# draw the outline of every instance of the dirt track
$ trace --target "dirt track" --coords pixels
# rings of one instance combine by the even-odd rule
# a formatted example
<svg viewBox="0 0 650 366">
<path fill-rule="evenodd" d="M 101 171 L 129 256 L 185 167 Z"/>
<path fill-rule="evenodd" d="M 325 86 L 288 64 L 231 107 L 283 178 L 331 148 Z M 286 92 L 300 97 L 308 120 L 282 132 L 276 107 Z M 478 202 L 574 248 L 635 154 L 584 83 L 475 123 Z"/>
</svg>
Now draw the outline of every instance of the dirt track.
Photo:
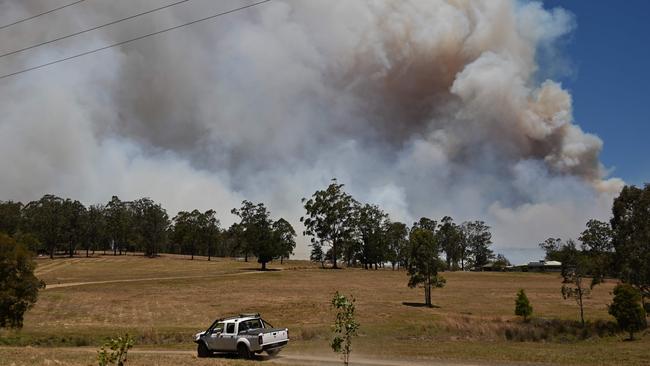
<svg viewBox="0 0 650 366">
<path fill-rule="evenodd" d="M 187 276 L 158 277 L 147 278 L 125 279 L 113 280 L 82 282 L 75 282 L 51 284 L 47 284 L 46 289 L 52 289 L 68 287 L 90 285 L 120 283 L 152 281 L 171 280 L 190 279 L 207 278 L 216 278 L 228 276 L 248 275 L 262 273 L 261 271 L 248 271 L 246 272 L 226 273 L 209 275 Z"/>
<path fill-rule="evenodd" d="M 334 354 L 317 356 L 316 355 L 294 354 L 288 352 L 284 352 L 273 358 L 265 355 L 261 356 L 256 356 L 255 360 L 260 362 L 260 365 L 280 363 L 284 364 L 307 365 L 341 365 L 343 361 Z M 363 366 L 375 365 L 382 366 L 475 366 L 498 365 L 494 364 L 464 363 L 435 360 L 434 359 L 417 361 L 409 360 L 397 360 L 377 359 L 369 358 L 365 356 L 353 355 L 350 360 L 350 365 Z M 191 364 L 195 357 L 196 352 L 192 350 L 170 350 L 140 349 L 136 348 L 129 351 L 129 354 L 154 355 L 187 355 L 187 365 Z M 85 347 L 71 347 L 69 348 L 50 348 L 50 350 L 59 350 L 66 353 L 73 352 L 96 353 L 97 349 Z M 215 359 L 237 360 L 237 357 L 233 355 L 215 355 Z M 5 349 L 16 349 L 16 347 L 0 347 L 0 350 Z"/>
</svg>

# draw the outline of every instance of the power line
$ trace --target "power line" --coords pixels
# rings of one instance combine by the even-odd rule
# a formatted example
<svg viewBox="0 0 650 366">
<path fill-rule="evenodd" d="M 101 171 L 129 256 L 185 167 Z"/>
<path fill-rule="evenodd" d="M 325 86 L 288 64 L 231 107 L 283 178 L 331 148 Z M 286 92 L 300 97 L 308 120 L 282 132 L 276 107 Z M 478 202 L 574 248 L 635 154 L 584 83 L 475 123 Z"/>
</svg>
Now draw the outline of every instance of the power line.
<svg viewBox="0 0 650 366">
<path fill-rule="evenodd" d="M 105 50 L 110 48 L 119 46 L 140 40 L 149 37 L 201 22 L 246 9 L 265 3 L 272 1 L 270 0 L 264 0 L 258 2 L 213 15 L 186 23 L 158 31 L 134 38 L 112 44 L 99 48 L 74 55 L 32 67 L 8 74 L 0 76 L 0 79 L 8 78 L 20 74 L 46 67 L 55 64 Z"/>
<path fill-rule="evenodd" d="M 79 0 L 72 3 L 65 5 L 59 7 L 39 14 L 23 19 L 16 21 L 12 23 L 1 26 L 0 25 L 0 30 L 7 28 L 20 23 L 25 22 L 44 15 L 63 9 L 77 4 L 87 0 Z"/>
<path fill-rule="evenodd" d="M 190 0 L 182 0 L 173 3 L 150 10 L 133 15 L 97 26 L 64 36 L 59 37 L 54 39 L 42 42 L 37 44 L 13 51 L 6 53 L 0 55 L 0 59 L 1 58 L 19 53 L 28 50 L 45 45 L 76 36 L 119 23 L 125 21 L 144 15 L 159 11 L 182 3 L 188 2 Z"/>
</svg>

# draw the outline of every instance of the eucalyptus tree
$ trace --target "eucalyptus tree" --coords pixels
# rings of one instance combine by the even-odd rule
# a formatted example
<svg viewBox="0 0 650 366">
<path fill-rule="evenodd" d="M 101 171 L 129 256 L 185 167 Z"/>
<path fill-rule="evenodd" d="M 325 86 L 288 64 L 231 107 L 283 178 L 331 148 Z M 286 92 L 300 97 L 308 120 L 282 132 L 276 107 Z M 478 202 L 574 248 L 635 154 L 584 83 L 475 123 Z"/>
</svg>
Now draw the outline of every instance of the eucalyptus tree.
<svg viewBox="0 0 650 366">
<path fill-rule="evenodd" d="M 353 197 L 343 190 L 344 185 L 339 183 L 333 178 L 332 183 L 325 189 L 316 191 L 309 199 L 303 198 L 302 200 L 307 214 L 299 219 L 304 223 L 305 230 L 302 234 L 312 236 L 311 240 L 312 244 L 318 243 L 319 247 L 329 246 L 332 259 L 333 268 L 338 268 L 337 262 L 342 249 L 341 246 L 350 241 L 355 229 L 355 222 L 353 213 L 356 202 Z"/>
<path fill-rule="evenodd" d="M 216 217 L 216 211 L 211 209 L 201 214 L 199 222 L 200 230 L 200 234 L 201 240 L 205 245 L 207 252 L 208 260 L 209 262 L 214 254 L 214 250 L 217 245 L 221 240 L 221 234 L 220 221 Z"/>
<path fill-rule="evenodd" d="M 646 184 L 643 188 L 632 186 L 625 186 L 614 201 L 612 209 L 613 216 L 610 222 L 613 235 L 612 243 L 615 250 L 615 268 L 623 282 L 628 283 L 637 288 L 641 294 L 644 308 L 650 298 L 650 184 Z"/>
<path fill-rule="evenodd" d="M 257 257 L 257 261 L 262 265 L 261 269 L 266 270 L 267 263 L 279 257 L 284 253 L 279 238 L 281 236 L 279 232 L 276 234 L 273 229 L 273 222 L 270 218 L 270 214 L 266 207 L 262 203 L 254 204 L 250 201 L 244 200 L 240 209 L 233 208 L 231 212 L 240 218 L 239 227 L 241 228 L 240 237 L 244 241 L 246 250 Z M 287 230 L 287 227 L 282 228 Z"/>
<path fill-rule="evenodd" d="M 441 221 L 440 225 L 436 233 L 440 246 L 445 253 L 447 268 L 451 270 L 458 268 L 458 263 L 461 259 L 463 255 L 463 248 L 462 241 L 463 237 L 459 226 L 455 224 L 450 216 L 445 216 Z"/>
<path fill-rule="evenodd" d="M 108 234 L 111 239 L 111 243 L 114 255 L 120 254 L 122 253 L 122 249 L 127 247 L 129 240 L 133 233 L 133 212 L 130 203 L 122 201 L 116 196 L 112 196 L 111 200 L 107 204 L 105 209 L 106 217 L 106 221 Z"/>
<path fill-rule="evenodd" d="M 87 211 L 84 205 L 80 201 L 76 200 L 67 199 L 63 201 L 64 226 L 63 227 L 63 239 L 67 244 L 69 257 L 72 258 L 79 243 L 85 240 L 85 235 L 87 215 L 86 216 Z"/>
<path fill-rule="evenodd" d="M 285 258 L 288 259 L 292 255 L 296 245 L 295 237 L 296 233 L 292 225 L 288 221 L 283 218 L 281 218 L 274 222 L 272 226 L 273 234 L 278 246 L 279 252 L 279 256 L 282 264 Z"/>
<path fill-rule="evenodd" d="M 388 215 L 376 205 L 365 204 L 357 206 L 356 221 L 356 225 L 361 245 L 360 258 L 365 269 L 374 265 L 376 270 L 378 264 L 384 261 L 387 243 L 385 229 L 388 222 Z"/>
<path fill-rule="evenodd" d="M 406 259 L 408 258 L 408 229 L 405 223 L 399 222 L 388 222 L 385 230 L 386 234 L 387 248 L 386 259 L 391 262 L 392 269 L 395 269 L 396 265 L 401 266 L 407 263 Z"/>
<path fill-rule="evenodd" d="M 494 257 L 494 253 L 490 248 L 492 235 L 490 231 L 490 227 L 486 225 L 483 221 L 474 221 L 470 222 L 465 222 L 461 227 L 462 237 L 466 244 L 467 248 L 467 259 L 473 268 L 479 268 L 487 263 Z M 465 266 L 465 260 L 462 260 L 461 267 L 463 270 Z"/>
<path fill-rule="evenodd" d="M 432 306 L 431 297 L 431 289 L 436 288 L 443 287 L 446 281 L 438 272 L 445 266 L 439 257 L 441 249 L 433 229 L 435 229 L 435 221 L 424 218 L 414 225 L 409 234 L 409 258 L 407 270 L 409 277 L 408 286 L 412 288 L 419 286 L 424 288 L 425 306 Z"/>
<path fill-rule="evenodd" d="M 13 236 L 19 229 L 21 221 L 21 211 L 23 207 L 21 202 L 8 201 L 0 201 L 0 232 L 3 232 L 11 236 Z"/>
<path fill-rule="evenodd" d="M 89 250 L 94 251 L 101 248 L 104 248 L 108 241 L 107 225 L 104 206 L 99 204 L 89 206 L 86 215 L 86 219 L 84 220 L 85 226 L 85 233 L 84 237 L 85 241 L 86 257 L 89 257 Z"/>
<path fill-rule="evenodd" d="M 134 229 L 136 241 L 144 251 L 144 255 L 150 257 L 154 257 L 158 255 L 159 247 L 165 243 L 168 230 L 170 223 L 168 215 L 165 209 L 160 205 L 148 198 L 142 198 L 132 203 L 133 216 L 135 225 Z"/>
<path fill-rule="evenodd" d="M 54 253 L 59 245 L 65 242 L 65 237 L 64 232 L 66 224 L 65 208 L 63 199 L 54 195 L 45 195 L 37 201 L 30 202 L 23 208 L 23 223 L 24 231 L 33 233 L 48 252 L 50 254 L 50 258 L 54 258 Z"/>
<path fill-rule="evenodd" d="M 172 232 L 172 240 L 181 246 L 183 254 L 189 252 L 191 255 L 191 259 L 193 260 L 200 237 L 200 229 L 199 222 L 201 213 L 196 209 L 192 211 L 180 211 L 172 220 L 173 229 Z"/>
</svg>

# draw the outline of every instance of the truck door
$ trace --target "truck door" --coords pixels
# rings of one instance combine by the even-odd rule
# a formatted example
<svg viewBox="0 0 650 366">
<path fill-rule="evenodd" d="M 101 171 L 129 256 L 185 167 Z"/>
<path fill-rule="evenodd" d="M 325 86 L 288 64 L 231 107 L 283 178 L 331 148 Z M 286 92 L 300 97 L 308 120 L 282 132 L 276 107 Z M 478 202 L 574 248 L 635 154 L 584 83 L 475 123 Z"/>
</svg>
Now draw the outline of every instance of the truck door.
<svg viewBox="0 0 650 366">
<path fill-rule="evenodd" d="M 236 351 L 236 324 L 233 322 L 229 322 L 225 324 L 224 330 L 216 340 L 216 345 L 215 349 L 219 351 L 229 352 L 232 351 Z"/>
<path fill-rule="evenodd" d="M 224 324 L 223 322 L 219 322 L 215 324 L 208 330 L 209 333 L 205 339 L 207 342 L 208 348 L 213 351 L 218 349 L 218 340 L 224 330 Z"/>
</svg>

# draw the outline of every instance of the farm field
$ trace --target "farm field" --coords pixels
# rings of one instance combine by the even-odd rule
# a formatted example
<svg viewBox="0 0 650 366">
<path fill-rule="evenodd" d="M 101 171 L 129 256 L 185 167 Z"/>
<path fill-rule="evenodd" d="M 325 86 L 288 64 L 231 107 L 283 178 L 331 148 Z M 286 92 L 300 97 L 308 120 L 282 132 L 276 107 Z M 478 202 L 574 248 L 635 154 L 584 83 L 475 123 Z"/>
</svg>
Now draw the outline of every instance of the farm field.
<svg viewBox="0 0 650 366">
<path fill-rule="evenodd" d="M 354 340 L 352 358 L 370 365 L 373 361 L 440 364 L 555 364 L 578 365 L 647 365 L 650 357 L 650 335 L 648 331 L 636 342 L 626 342 L 624 334 L 596 336 L 581 341 L 570 324 L 580 316 L 574 300 L 563 300 L 560 293 L 561 280 L 558 274 L 447 272 L 447 286 L 433 291 L 434 308 L 422 308 L 423 290 L 407 288 L 405 271 L 352 269 L 326 270 L 304 261 L 273 262 L 270 267 L 273 271 L 259 272 L 257 263 L 222 259 L 208 261 L 201 257 L 191 260 L 187 257 L 166 255 L 155 260 L 136 256 L 117 256 L 107 255 L 88 258 L 38 259 L 37 275 L 49 285 L 41 294 L 36 306 L 27 313 L 24 328 L 18 332 L 3 331 L 0 335 L 0 365 L 28 365 L 55 364 L 88 365 L 94 362 L 94 353 L 107 337 L 128 332 L 136 337 L 136 346 L 130 355 L 129 365 L 167 365 L 308 364 L 337 358 L 328 348 L 332 317 L 329 301 L 336 290 L 356 297 L 360 336 Z M 215 317 L 241 312 L 259 312 L 274 325 L 289 327 L 292 341 L 279 358 L 272 360 L 243 361 L 229 358 L 196 359 L 192 334 L 207 327 Z M 614 280 L 595 288 L 585 307 L 586 319 L 602 325 L 590 327 L 596 333 L 613 319 L 606 313 Z M 525 326 L 513 315 L 515 292 L 524 287 L 534 308 L 534 322 Z M 560 319 L 553 327 L 564 327 L 568 336 L 544 331 L 544 319 Z"/>
</svg>

